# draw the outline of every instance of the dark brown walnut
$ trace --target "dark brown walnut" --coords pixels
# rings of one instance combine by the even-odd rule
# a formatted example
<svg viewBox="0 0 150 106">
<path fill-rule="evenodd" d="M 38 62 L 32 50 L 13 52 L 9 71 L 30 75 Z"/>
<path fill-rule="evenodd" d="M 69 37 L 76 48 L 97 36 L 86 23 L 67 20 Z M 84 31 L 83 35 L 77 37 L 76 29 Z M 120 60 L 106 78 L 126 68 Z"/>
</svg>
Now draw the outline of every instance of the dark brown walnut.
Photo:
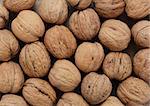
<svg viewBox="0 0 150 106">
<path fill-rule="evenodd" d="M 117 94 L 119 98 L 120 98 L 123 103 L 127 104 L 131 102 L 136 103 L 134 104 L 144 105 L 150 101 L 150 87 L 147 83 L 140 79 L 135 77 L 131 77 L 127 79 L 120 84 L 117 90 Z"/>
<path fill-rule="evenodd" d="M 47 75 L 48 72 L 51 65 L 51 60 L 49 55 L 43 43 L 42 43 L 38 41 L 39 42 L 35 42 L 30 44 L 26 44 L 23 48 L 20 53 L 19 60 L 19 62 L 25 73 L 26 74 L 30 77 L 42 77 L 46 75 Z"/>
<path fill-rule="evenodd" d="M 22 88 L 24 81 L 24 76 L 22 71 L 19 65 L 20 64 L 15 63 L 11 61 L 9 62 L 5 62 L 1 64 L 0 65 L 0 92 L 3 93 L 16 93 Z"/>
<path fill-rule="evenodd" d="M 44 80 L 37 78 L 31 78 L 27 80 L 24 85 L 22 92 L 23 96 L 28 103 L 33 106 L 53 106 L 55 104 L 56 100 L 56 94 L 54 90 L 48 82 Z"/>
<path fill-rule="evenodd" d="M 1 30 L 0 31 L 0 61 L 7 61 L 11 59 L 13 57 L 18 53 L 20 47 L 18 42 L 14 35 L 9 30 L 5 29 Z"/>
<path fill-rule="evenodd" d="M 96 36 L 100 28 L 100 20 L 97 14 L 93 9 L 89 8 L 87 9 L 86 9 L 82 11 L 77 11 L 72 14 L 69 20 L 69 27 L 78 39 L 85 40 L 90 40 Z"/>
<path fill-rule="evenodd" d="M 109 79 L 106 75 L 103 74 L 101 75 L 94 72 L 92 72 L 90 73 L 84 77 L 83 81 L 82 79 L 81 88 L 81 92 L 84 98 L 91 104 L 98 104 L 102 102 L 107 99 L 107 98 L 110 94 L 112 89 L 112 85 Z"/>
<path fill-rule="evenodd" d="M 80 44 L 77 49 L 75 55 L 75 62 L 78 68 L 82 71 L 87 73 L 93 71 L 97 71 L 99 69 L 104 58 L 104 54 L 105 56 L 103 48 L 101 44 L 96 42 L 95 43 L 85 42 L 81 44 Z"/>
<path fill-rule="evenodd" d="M 75 38 L 71 32 L 68 28 L 62 25 L 59 26 L 57 25 L 53 27 L 48 30 L 45 35 L 44 42 L 46 47 L 53 56 L 57 58 L 67 58 L 71 57 L 74 53 L 77 47 L 76 39 Z"/>
<path fill-rule="evenodd" d="M 143 48 L 150 47 L 150 21 L 146 20 L 143 20 L 138 22 L 131 28 L 133 29 L 131 29 L 134 40 L 137 45 Z"/>
<path fill-rule="evenodd" d="M 129 43 L 131 39 L 131 33 L 129 28 L 126 23 L 122 22 L 123 21 L 112 19 L 108 19 L 110 20 L 106 20 L 102 25 L 99 33 L 99 36 L 98 36 L 100 40 L 100 42 L 112 51 L 121 51 L 127 48 Z"/>
<path fill-rule="evenodd" d="M 104 72 L 110 79 L 123 80 L 131 75 L 132 71 L 132 62 L 130 56 L 128 54 L 119 52 L 109 52 L 111 53 L 107 54 L 104 60 L 103 65 L 103 70 Z"/>
<path fill-rule="evenodd" d="M 95 9 L 98 13 L 100 16 L 107 18 L 114 18 L 118 16 L 124 12 L 125 4 L 124 0 L 93 0 L 93 1 L 95 5 Z"/>
</svg>

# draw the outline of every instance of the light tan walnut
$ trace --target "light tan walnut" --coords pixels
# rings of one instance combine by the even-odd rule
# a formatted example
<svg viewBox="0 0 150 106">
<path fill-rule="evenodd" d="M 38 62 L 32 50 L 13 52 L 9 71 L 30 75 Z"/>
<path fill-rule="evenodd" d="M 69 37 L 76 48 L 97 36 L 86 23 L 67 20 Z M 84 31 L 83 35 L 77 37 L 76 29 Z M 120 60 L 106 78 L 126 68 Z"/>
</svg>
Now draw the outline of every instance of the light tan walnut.
<svg viewBox="0 0 150 106">
<path fill-rule="evenodd" d="M 53 86 L 64 92 L 73 91 L 79 84 L 81 80 L 81 76 L 79 71 L 73 63 L 67 60 L 63 59 L 64 60 L 57 60 L 54 65 L 51 69 L 49 74 L 48 76 L 49 80 Z"/>
<path fill-rule="evenodd" d="M 44 23 L 43 22 L 39 15 L 34 12 L 35 11 L 28 10 L 24 10 L 22 11 L 18 14 L 18 15 L 12 22 L 11 26 L 12 30 L 16 37 L 22 41 L 27 42 L 25 43 L 33 42 L 39 40 L 39 38 L 43 36 L 45 29 Z"/>
<path fill-rule="evenodd" d="M 100 20 L 97 14 L 93 9 L 89 8 L 87 9 L 86 9 L 82 11 L 77 11 L 72 14 L 69 20 L 69 27 L 78 39 L 85 40 L 90 40 L 96 36 L 100 28 Z"/>
<path fill-rule="evenodd" d="M 99 69 L 104 58 L 104 54 L 105 56 L 103 48 L 100 43 L 94 42 L 96 43 L 85 42 L 81 44 L 80 44 L 77 49 L 75 55 L 75 62 L 78 68 L 84 72 L 89 73 L 87 72 L 96 71 Z"/>
<path fill-rule="evenodd" d="M 24 46 L 20 53 L 19 60 L 19 62 L 25 73 L 26 74 L 30 77 L 42 77 L 46 75 L 47 75 L 48 72 L 51 65 L 51 60 L 49 55 L 43 43 L 39 42 L 33 42 L 35 43 L 28 44 Z"/>
</svg>

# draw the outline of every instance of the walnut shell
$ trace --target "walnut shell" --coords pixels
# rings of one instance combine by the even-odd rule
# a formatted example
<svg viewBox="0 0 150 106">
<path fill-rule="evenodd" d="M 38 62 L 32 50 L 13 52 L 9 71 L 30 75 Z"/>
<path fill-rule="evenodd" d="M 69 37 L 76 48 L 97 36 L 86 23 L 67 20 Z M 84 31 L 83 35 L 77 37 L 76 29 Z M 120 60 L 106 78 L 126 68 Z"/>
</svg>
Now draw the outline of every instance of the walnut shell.
<svg viewBox="0 0 150 106">
<path fill-rule="evenodd" d="M 131 75 L 132 71 L 132 62 L 130 56 L 128 54 L 119 52 L 109 52 L 111 53 L 107 54 L 104 60 L 103 64 L 103 68 L 104 72 L 110 79 L 123 80 Z"/>
<path fill-rule="evenodd" d="M 57 106 L 89 106 L 86 102 L 83 98 L 81 98 L 83 97 L 78 94 L 71 92 L 67 93 L 64 93 L 62 97 L 61 96 L 61 100 L 60 98 L 57 104 Z"/>
<path fill-rule="evenodd" d="M 25 43 L 33 42 L 39 40 L 39 37 L 42 37 L 44 33 L 45 29 L 44 23 L 43 22 L 41 18 L 34 12 L 30 10 L 24 10 L 22 11 L 18 14 L 18 15 L 12 22 L 11 26 L 12 30 L 16 37 L 22 41 L 27 42 Z"/>
<path fill-rule="evenodd" d="M 138 22 L 131 28 L 133 29 L 131 29 L 134 40 L 137 45 L 144 48 L 146 47 L 150 47 L 150 29 L 149 31 L 150 27 L 150 21 L 146 20 L 143 20 Z"/>
<path fill-rule="evenodd" d="M 13 32 L 8 31 L 10 30 L 4 29 L 2 30 L 0 30 L 0 61 L 8 61 L 9 60 L 17 54 L 20 48 L 19 43 L 15 37 L 12 33 Z"/>
<path fill-rule="evenodd" d="M 23 70 L 25 73 L 26 74 L 30 77 L 42 77 L 46 75 L 47 75 L 48 72 L 51 65 L 51 60 L 49 55 L 43 43 L 39 42 L 35 42 L 30 44 L 25 45 L 21 51 L 19 58 L 20 65 L 22 66 Z"/>
<path fill-rule="evenodd" d="M 87 9 L 86 9 L 82 11 L 77 11 L 72 14 L 69 20 L 69 27 L 78 39 L 85 40 L 90 40 L 96 36 L 100 28 L 100 20 L 97 14 L 93 9 L 89 8 Z"/>
<path fill-rule="evenodd" d="M 49 80 L 53 86 L 64 92 L 73 91 L 79 84 L 81 80 L 81 76 L 79 71 L 73 63 L 67 60 L 63 59 L 64 60 L 57 60 L 54 65 L 51 69 L 49 74 L 48 76 Z"/>
<path fill-rule="evenodd" d="M 94 72 L 92 72 L 90 73 L 84 77 L 83 81 L 82 79 L 81 88 L 81 92 L 84 98 L 91 104 L 98 104 L 102 102 L 107 99 L 107 98 L 110 94 L 112 89 L 112 85 L 108 77 L 105 75 L 104 74 L 100 75 Z"/>
<path fill-rule="evenodd" d="M 22 88 L 24 81 L 24 76 L 22 71 L 19 65 L 20 64 L 15 63 L 10 61 L 11 62 L 5 62 L 1 64 L 0 65 L 0 74 L 1 72 L 0 77 L 0 92 L 5 93 L 16 93 Z"/>
<path fill-rule="evenodd" d="M 73 55 L 77 47 L 76 39 L 75 38 L 71 32 L 68 28 L 62 25 L 59 26 L 57 25 L 53 27 L 48 30 L 45 35 L 44 42 L 46 47 L 53 56 L 57 58 L 68 58 Z"/>
<path fill-rule="evenodd" d="M 124 12 L 125 4 L 124 0 L 93 0 L 93 1 L 95 5 L 95 9 L 98 13 L 100 16 L 107 18 L 113 18 L 117 17 Z"/>
<path fill-rule="evenodd" d="M 108 20 L 103 23 L 99 33 L 99 38 L 102 44 L 106 46 L 108 48 L 113 51 L 121 51 L 127 48 L 131 38 L 131 33 L 129 27 L 123 22 L 119 20 L 111 19 L 109 20 Z"/>
<path fill-rule="evenodd" d="M 139 104 L 145 104 L 150 101 L 150 88 L 148 84 L 142 80 L 134 77 L 131 77 L 127 79 L 120 84 L 117 90 L 117 94 L 119 98 L 120 98 L 122 102 L 126 104 L 132 102 Z"/>
<path fill-rule="evenodd" d="M 100 43 L 94 42 L 96 43 L 85 42 L 81 44 L 80 44 L 77 49 L 75 55 L 75 62 L 78 68 L 84 72 L 89 73 L 87 72 L 96 71 L 99 69 L 104 58 L 104 54 L 105 56 L 103 48 Z"/>
<path fill-rule="evenodd" d="M 56 101 L 56 94 L 54 90 L 48 82 L 44 80 L 37 78 L 31 78 L 27 80 L 24 85 L 22 92 L 23 96 L 28 103 L 33 106 L 53 106 Z"/>
</svg>

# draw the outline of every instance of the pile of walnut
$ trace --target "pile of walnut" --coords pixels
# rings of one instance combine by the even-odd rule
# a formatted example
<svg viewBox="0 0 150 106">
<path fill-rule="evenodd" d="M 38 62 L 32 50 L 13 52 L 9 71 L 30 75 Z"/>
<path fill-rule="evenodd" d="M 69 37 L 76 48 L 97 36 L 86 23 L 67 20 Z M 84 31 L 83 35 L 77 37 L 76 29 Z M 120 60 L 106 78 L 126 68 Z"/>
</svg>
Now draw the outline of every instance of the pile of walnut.
<svg viewBox="0 0 150 106">
<path fill-rule="evenodd" d="M 150 106 L 150 22 L 147 18 L 150 14 L 150 0 L 1 0 L 0 9 L 0 106 Z M 12 19 L 9 14 L 14 14 Z M 123 20 L 120 20 L 120 14 Z M 122 15 L 123 15 L 127 18 L 125 19 Z"/>
</svg>

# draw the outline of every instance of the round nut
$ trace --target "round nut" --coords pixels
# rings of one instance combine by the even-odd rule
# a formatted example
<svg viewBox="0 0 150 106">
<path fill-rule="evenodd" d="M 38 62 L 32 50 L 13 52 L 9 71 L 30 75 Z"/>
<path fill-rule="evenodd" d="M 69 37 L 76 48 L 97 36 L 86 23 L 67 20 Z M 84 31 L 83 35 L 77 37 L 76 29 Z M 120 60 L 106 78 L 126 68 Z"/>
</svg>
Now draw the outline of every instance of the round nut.
<svg viewBox="0 0 150 106">
<path fill-rule="evenodd" d="M 104 54 L 105 56 L 103 48 L 101 45 L 101 44 L 96 42 L 96 43 L 85 42 L 81 44 L 80 44 L 77 49 L 75 55 L 75 62 L 78 68 L 84 72 L 89 73 L 87 72 L 96 71 L 99 69 L 104 58 Z"/>
<path fill-rule="evenodd" d="M 55 104 L 56 100 L 56 94 L 54 90 L 48 82 L 44 80 L 37 78 L 31 78 L 27 80 L 24 85 L 22 92 L 23 96 L 28 103 L 33 106 L 53 106 Z"/>
<path fill-rule="evenodd" d="M 81 84 L 81 92 L 84 98 L 91 104 L 98 104 L 102 102 L 107 99 L 107 98 L 110 94 L 112 89 L 112 85 L 109 79 L 106 75 L 102 74 L 104 75 L 100 75 L 94 72 L 92 72 L 90 73 L 84 77 L 84 78 Z"/>
<path fill-rule="evenodd" d="M 22 41 L 27 42 L 25 43 L 33 42 L 39 40 L 39 37 L 42 37 L 44 33 L 45 29 L 44 23 L 43 22 L 41 18 L 34 12 L 30 10 L 24 10 L 22 11 L 18 14 L 18 15 L 12 22 L 11 26 L 12 30 L 16 37 Z"/>
<path fill-rule="evenodd" d="M 1 72 L 0 77 L 0 92 L 3 93 L 16 93 L 22 88 L 24 81 L 24 76 L 22 71 L 20 67 L 17 63 L 11 62 L 5 62 L 1 64 L 0 65 L 0 74 Z"/>
<path fill-rule="evenodd" d="M 99 33 L 99 38 L 102 44 L 106 46 L 108 48 L 113 51 L 121 51 L 127 48 L 131 38 L 131 33 L 129 27 L 123 22 L 119 20 L 111 19 L 109 20 L 108 20 L 103 23 Z"/>
<path fill-rule="evenodd" d="M 103 64 L 103 68 L 104 72 L 110 79 L 123 80 L 131 75 L 132 71 L 132 62 L 130 56 L 128 54 L 119 52 L 109 52 L 111 53 L 107 54 L 104 60 Z"/>
<path fill-rule="evenodd" d="M 57 60 L 54 65 L 51 69 L 49 74 L 48 76 L 49 80 L 53 86 L 64 92 L 73 91 L 79 84 L 81 80 L 81 76 L 79 71 L 74 64 L 67 60 Z"/>
<path fill-rule="evenodd" d="M 1 30 L 0 31 L 0 61 L 7 61 L 11 59 L 13 57 L 18 53 L 20 47 L 18 42 L 14 35 L 9 30 L 5 29 Z"/>
<path fill-rule="evenodd" d="M 21 51 L 19 58 L 19 62 L 23 69 L 23 70 L 25 73 L 26 74 L 30 77 L 42 77 L 46 75 L 47 75 L 48 72 L 51 65 L 51 60 L 49 55 L 43 43 L 39 42 L 35 42 L 30 44 L 25 45 Z"/>
<path fill-rule="evenodd" d="M 95 9 L 98 13 L 100 16 L 107 18 L 113 18 L 117 17 L 124 12 L 125 4 L 124 0 L 93 0 L 93 1 L 95 5 Z"/>
<path fill-rule="evenodd" d="M 88 9 L 81 11 L 77 11 L 72 14 L 69 20 L 69 27 L 78 39 L 85 40 L 90 40 L 96 36 L 100 28 L 100 20 L 97 14 L 93 9 L 89 8 Z"/>
<path fill-rule="evenodd" d="M 131 77 L 127 79 L 120 84 L 117 90 L 117 94 L 119 98 L 120 98 L 123 103 L 127 104 L 131 102 L 133 102 L 137 104 L 145 104 L 150 101 L 150 88 L 148 84 L 142 80 L 134 77 Z"/>
<path fill-rule="evenodd" d="M 75 38 L 71 32 L 68 28 L 62 25 L 59 26 L 57 25 L 53 27 L 48 30 L 45 35 L 44 42 L 46 47 L 53 56 L 57 58 L 68 58 L 73 55 L 77 47 L 76 39 Z"/>
<path fill-rule="evenodd" d="M 60 97 L 62 98 L 58 100 L 60 101 L 58 101 L 57 106 L 89 106 L 86 102 L 82 97 L 82 96 L 79 95 L 75 93 L 71 92 L 67 93 L 64 93 L 62 97 Z"/>
</svg>

